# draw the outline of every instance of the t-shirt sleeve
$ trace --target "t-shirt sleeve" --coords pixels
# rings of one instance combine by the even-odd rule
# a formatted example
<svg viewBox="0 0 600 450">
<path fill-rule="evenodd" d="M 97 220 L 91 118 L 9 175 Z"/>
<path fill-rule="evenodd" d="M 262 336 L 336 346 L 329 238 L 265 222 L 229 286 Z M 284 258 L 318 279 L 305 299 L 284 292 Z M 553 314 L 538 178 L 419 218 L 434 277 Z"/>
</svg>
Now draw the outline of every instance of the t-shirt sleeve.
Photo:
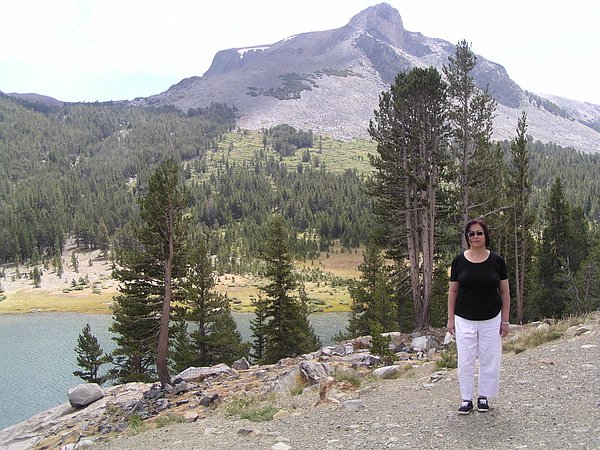
<svg viewBox="0 0 600 450">
<path fill-rule="evenodd" d="M 451 266 L 450 277 L 450 281 L 454 281 L 452 282 L 458 281 L 458 256 L 453 259 Z"/>
</svg>

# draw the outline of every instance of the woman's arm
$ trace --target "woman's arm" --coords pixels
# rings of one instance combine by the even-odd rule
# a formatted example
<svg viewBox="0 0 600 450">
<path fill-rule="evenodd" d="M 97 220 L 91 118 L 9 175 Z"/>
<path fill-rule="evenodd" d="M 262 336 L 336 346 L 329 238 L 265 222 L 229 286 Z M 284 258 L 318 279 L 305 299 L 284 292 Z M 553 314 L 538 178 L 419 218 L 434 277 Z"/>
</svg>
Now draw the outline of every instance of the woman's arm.
<svg viewBox="0 0 600 450">
<path fill-rule="evenodd" d="M 507 335 L 509 331 L 509 324 L 510 302 L 510 296 L 509 283 L 507 279 L 500 281 L 500 285 L 499 290 L 501 298 L 502 303 L 501 316 L 501 321 L 500 332 L 503 337 Z"/>
<path fill-rule="evenodd" d="M 449 332 L 454 336 L 455 330 L 455 323 L 454 319 L 455 313 L 455 307 L 458 290 L 458 281 L 452 281 L 449 283 L 448 300 L 448 318 L 447 327 Z"/>
</svg>

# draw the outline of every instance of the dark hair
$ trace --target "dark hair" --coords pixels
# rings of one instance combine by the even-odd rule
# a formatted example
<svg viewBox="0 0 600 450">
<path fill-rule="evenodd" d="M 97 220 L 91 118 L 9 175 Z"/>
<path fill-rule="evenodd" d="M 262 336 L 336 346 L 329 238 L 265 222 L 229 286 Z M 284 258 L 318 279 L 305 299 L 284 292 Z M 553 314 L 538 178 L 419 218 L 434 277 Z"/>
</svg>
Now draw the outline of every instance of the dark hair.
<svg viewBox="0 0 600 450">
<path fill-rule="evenodd" d="M 489 248 L 490 242 L 490 235 L 488 227 L 485 221 L 481 218 L 476 218 L 478 219 L 473 219 L 467 222 L 464 231 L 464 235 L 466 243 L 470 248 L 470 243 L 468 234 L 472 226 L 476 225 L 480 225 L 483 230 L 485 238 L 485 246 Z"/>
</svg>

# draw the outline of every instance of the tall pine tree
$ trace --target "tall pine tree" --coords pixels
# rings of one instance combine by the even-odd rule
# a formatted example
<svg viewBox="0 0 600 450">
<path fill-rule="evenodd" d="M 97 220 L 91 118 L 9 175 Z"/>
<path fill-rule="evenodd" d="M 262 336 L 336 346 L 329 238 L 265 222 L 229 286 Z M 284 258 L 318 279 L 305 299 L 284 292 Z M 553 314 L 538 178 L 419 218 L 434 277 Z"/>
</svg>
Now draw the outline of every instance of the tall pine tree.
<svg viewBox="0 0 600 450">
<path fill-rule="evenodd" d="M 457 44 L 455 54 L 449 58 L 449 64 L 443 67 L 443 71 L 448 82 L 448 119 L 450 126 L 451 148 L 455 161 L 459 202 L 459 224 L 464 224 L 473 217 L 487 214 L 492 208 L 488 203 L 492 197 L 491 194 L 497 191 L 497 186 L 493 186 L 493 177 L 497 172 L 494 158 L 490 158 L 493 149 L 491 139 L 495 102 L 486 91 L 481 91 L 476 85 L 471 74 L 475 68 L 477 59 L 466 40 L 462 40 Z M 462 225 L 457 228 L 462 230 Z"/>
<path fill-rule="evenodd" d="M 524 316 L 525 280 L 528 270 L 532 252 L 532 240 L 530 231 L 533 220 L 530 205 L 530 196 L 529 153 L 527 147 L 526 129 L 527 131 L 526 114 L 524 111 L 517 124 L 517 136 L 510 146 L 511 162 L 508 173 L 508 184 L 510 192 L 509 196 L 512 201 L 512 206 L 511 210 L 512 220 L 514 261 L 515 295 L 517 313 L 516 322 L 522 325 Z"/>
<path fill-rule="evenodd" d="M 361 279 L 355 282 L 350 288 L 350 295 L 353 301 L 349 320 L 348 331 L 351 336 L 372 335 L 372 324 L 377 323 L 382 331 L 393 331 L 398 329 L 396 306 L 393 302 L 393 290 L 389 282 L 389 275 L 386 270 L 381 250 L 374 242 L 370 241 L 363 255 L 363 263 L 358 266 L 361 273 Z"/>
<path fill-rule="evenodd" d="M 183 307 L 180 311 L 193 329 L 190 334 L 189 345 L 183 335 L 179 335 L 179 350 L 172 358 L 180 368 L 182 359 L 186 359 L 186 363 L 195 366 L 208 366 L 220 363 L 230 364 L 234 361 L 242 357 L 248 356 L 248 345 L 242 342 L 241 335 L 233 318 L 227 297 L 214 291 L 216 283 L 212 264 L 208 254 L 207 246 L 203 238 L 197 238 L 190 252 L 189 264 L 183 287 Z M 180 333 L 187 332 L 187 326 L 179 324 Z"/>
<path fill-rule="evenodd" d="M 117 334 L 115 338 L 118 346 L 114 353 L 117 366 L 116 374 L 121 380 L 144 379 L 152 378 L 155 369 L 162 386 L 171 383 L 168 365 L 169 331 L 172 300 L 178 295 L 181 278 L 184 273 L 187 255 L 188 221 L 184 213 L 188 205 L 188 194 L 181 179 L 179 165 L 172 159 L 166 159 L 150 177 L 146 195 L 139 200 L 141 221 L 133 226 L 133 236 L 137 242 L 128 249 L 120 253 L 119 268 L 115 270 L 114 276 L 120 283 L 119 289 L 121 294 L 115 299 L 114 320 L 111 330 Z"/>
<path fill-rule="evenodd" d="M 268 280 L 267 284 L 261 289 L 264 293 L 266 323 L 263 329 L 265 337 L 265 349 L 262 362 L 273 363 L 283 358 L 296 356 L 313 351 L 318 347 L 319 342 L 308 319 L 308 307 L 301 299 L 294 295 L 298 285 L 293 269 L 293 262 L 289 251 L 287 230 L 283 219 L 280 215 L 276 215 L 269 223 L 269 237 L 266 243 L 262 258 L 265 264 L 264 275 Z"/>
<path fill-rule="evenodd" d="M 399 73 L 389 91 L 380 94 L 379 109 L 375 111 L 375 120 L 370 123 L 369 132 L 377 143 L 377 156 L 371 159 L 375 171 L 370 188 L 375 201 L 374 209 L 379 219 L 386 225 L 389 232 L 388 241 L 391 247 L 389 253 L 401 271 L 403 267 L 408 273 L 416 328 L 427 328 L 430 324 L 437 216 L 439 207 L 437 201 L 441 173 L 447 165 L 445 113 L 446 109 L 446 87 L 439 72 L 433 68 L 424 69 L 416 68 L 408 73 Z"/>
</svg>

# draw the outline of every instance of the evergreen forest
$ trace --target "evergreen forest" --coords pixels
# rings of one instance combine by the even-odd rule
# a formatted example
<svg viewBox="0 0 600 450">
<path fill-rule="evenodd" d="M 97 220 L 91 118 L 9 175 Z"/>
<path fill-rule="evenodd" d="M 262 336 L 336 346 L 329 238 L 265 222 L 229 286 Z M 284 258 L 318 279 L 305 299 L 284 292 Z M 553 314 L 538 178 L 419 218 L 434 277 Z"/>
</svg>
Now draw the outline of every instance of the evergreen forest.
<svg viewBox="0 0 600 450">
<path fill-rule="evenodd" d="M 81 248 L 101 249 L 111 256 L 135 247 L 135 225 L 140 219 L 140 198 L 148 193 L 151 176 L 167 158 L 178 164 L 187 190 L 185 214 L 196 234 L 205 240 L 206 250 L 217 273 L 260 274 L 264 271 L 264 243 L 270 240 L 269 226 L 275 213 L 286 231 L 285 250 L 295 259 L 310 259 L 338 244 L 348 250 L 365 248 L 364 276 L 350 287 L 354 301 L 349 330 L 354 334 L 371 332 L 370 322 L 377 328 L 444 326 L 447 277 L 445 271 L 451 256 L 460 249 L 461 224 L 467 216 L 485 216 L 493 225 L 493 247 L 508 258 L 512 295 L 518 299 L 511 313 L 519 322 L 586 311 L 598 306 L 599 240 L 597 224 L 600 219 L 600 156 L 540 142 L 526 134 L 526 116 L 515 127 L 515 141 L 492 142 L 490 125 L 495 105 L 487 95 L 459 82 L 470 73 L 473 55 L 467 46 L 461 45 L 445 70 L 448 86 L 433 68 L 399 75 L 389 92 L 384 93 L 373 121 L 366 125 L 373 140 L 341 141 L 284 125 L 253 131 L 236 128 L 236 109 L 220 103 L 183 112 L 169 107 L 142 107 L 123 102 L 67 104 L 57 109 L 0 94 L 0 265 L 24 263 L 35 265 L 60 253 L 69 237 Z M 403 139 L 408 149 L 418 137 L 431 151 L 411 169 L 410 182 L 398 182 L 393 143 Z M 461 128 L 460 114 L 452 109 L 462 97 L 472 106 L 471 116 L 480 118 L 479 129 Z M 417 126 L 411 131 L 411 113 L 437 132 L 417 137 Z M 436 248 L 405 248 L 405 238 L 436 242 Z M 428 256 L 410 272 L 405 264 L 413 253 Z M 404 194 L 410 207 L 397 209 L 393 199 Z M 431 103 L 424 110 L 412 94 L 418 91 Z M 468 135 L 475 145 L 461 152 L 460 138 Z M 393 126 L 401 123 L 408 135 L 396 137 Z M 179 335 L 182 355 L 188 344 L 185 331 Z M 436 118 L 424 115 L 438 107 Z M 407 217 L 410 208 L 422 216 Z M 428 165 L 429 172 L 415 172 Z"/>
</svg>

